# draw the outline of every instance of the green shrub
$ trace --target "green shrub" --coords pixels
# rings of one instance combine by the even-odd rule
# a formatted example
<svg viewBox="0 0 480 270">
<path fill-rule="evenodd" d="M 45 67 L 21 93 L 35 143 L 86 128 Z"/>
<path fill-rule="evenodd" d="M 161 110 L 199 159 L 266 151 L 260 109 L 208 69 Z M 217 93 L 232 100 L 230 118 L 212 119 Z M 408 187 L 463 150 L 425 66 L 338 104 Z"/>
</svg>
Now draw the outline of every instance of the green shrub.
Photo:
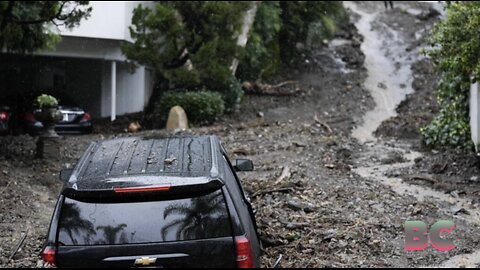
<svg viewBox="0 0 480 270">
<path fill-rule="evenodd" d="M 244 94 L 241 84 L 238 79 L 231 74 L 227 79 L 218 81 L 211 85 L 209 89 L 211 89 L 221 94 L 225 105 L 225 113 L 231 113 L 235 112 L 239 110 L 240 104 Z"/>
<path fill-rule="evenodd" d="M 430 146 L 445 146 L 471 148 L 472 144 L 469 121 L 469 106 L 468 99 L 471 80 L 478 81 L 480 77 L 480 42 L 479 38 L 480 18 L 480 2 L 451 1 L 447 6 L 447 17 L 435 25 L 429 38 L 430 47 L 425 50 L 426 54 L 431 57 L 436 69 L 443 76 L 436 90 L 437 99 L 441 109 L 431 123 L 420 130 L 425 143 Z"/>
<path fill-rule="evenodd" d="M 225 107 L 222 97 L 219 93 L 208 91 L 188 92 L 181 90 L 170 91 L 163 94 L 157 104 L 156 111 L 166 119 L 168 116 L 169 111 L 172 107 L 177 105 L 182 107 L 185 111 L 190 122 L 194 124 L 209 124 L 213 122 L 224 113 Z"/>
<path fill-rule="evenodd" d="M 437 98 L 441 108 L 439 112 L 432 121 L 426 126 L 420 129 L 424 142 L 428 146 L 445 146 L 467 148 L 472 146 L 469 118 L 468 97 L 468 91 L 470 84 L 469 79 L 451 75 L 450 76 L 445 73 L 438 86 L 437 91 Z"/>
</svg>

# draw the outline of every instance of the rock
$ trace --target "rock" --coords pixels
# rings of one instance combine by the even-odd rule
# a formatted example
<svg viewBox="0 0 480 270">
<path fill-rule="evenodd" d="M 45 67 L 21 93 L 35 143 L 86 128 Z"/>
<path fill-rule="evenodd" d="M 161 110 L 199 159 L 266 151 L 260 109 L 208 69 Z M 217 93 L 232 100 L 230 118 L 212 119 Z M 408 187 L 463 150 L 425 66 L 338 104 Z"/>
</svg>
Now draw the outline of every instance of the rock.
<svg viewBox="0 0 480 270">
<path fill-rule="evenodd" d="M 335 229 L 332 229 L 328 230 L 325 234 L 325 235 L 322 240 L 324 241 L 332 239 L 337 235 L 337 230 Z"/>
<path fill-rule="evenodd" d="M 306 147 L 307 145 L 307 144 L 303 142 L 302 142 L 297 141 L 293 142 L 293 145 L 297 147 Z"/>
<path fill-rule="evenodd" d="M 429 7 L 428 11 L 424 11 L 416 16 L 416 18 L 423 21 L 428 20 L 428 19 L 437 17 L 441 15 L 437 10 L 431 7 Z"/>
<path fill-rule="evenodd" d="M 295 229 L 299 229 L 309 226 L 309 224 L 307 223 L 305 223 L 291 222 L 286 225 L 287 230 L 288 229 L 290 229 L 294 230 Z"/>
<path fill-rule="evenodd" d="M 464 208 L 453 207 L 452 210 L 453 215 L 463 214 L 468 215 L 470 215 L 470 212 Z"/>
<path fill-rule="evenodd" d="M 297 211 L 303 210 L 304 211 L 307 213 L 310 213 L 315 211 L 315 206 L 311 205 L 313 204 L 308 204 L 301 202 L 297 200 L 291 200 L 287 202 L 287 206 L 291 209 Z"/>
<path fill-rule="evenodd" d="M 377 85 L 377 87 L 383 89 L 387 89 L 387 87 L 383 82 L 379 82 Z"/>
<path fill-rule="evenodd" d="M 141 126 L 138 121 L 134 121 L 136 122 L 131 122 L 128 127 L 128 132 L 133 133 L 135 133 L 141 130 L 142 127 Z"/>
<path fill-rule="evenodd" d="M 188 129 L 188 121 L 187 116 L 183 108 L 179 106 L 175 106 L 170 109 L 170 111 L 168 117 L 166 129 L 171 131 Z"/>
</svg>

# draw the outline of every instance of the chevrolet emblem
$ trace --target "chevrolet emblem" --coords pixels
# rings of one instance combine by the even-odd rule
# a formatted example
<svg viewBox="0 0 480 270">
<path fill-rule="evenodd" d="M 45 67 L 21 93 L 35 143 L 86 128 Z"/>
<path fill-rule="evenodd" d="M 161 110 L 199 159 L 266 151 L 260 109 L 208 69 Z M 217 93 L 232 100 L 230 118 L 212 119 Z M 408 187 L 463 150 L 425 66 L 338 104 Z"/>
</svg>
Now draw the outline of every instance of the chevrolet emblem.
<svg viewBox="0 0 480 270">
<path fill-rule="evenodd" d="M 142 257 L 140 258 L 135 260 L 135 265 L 138 265 L 147 266 L 156 262 L 156 258 Z"/>
</svg>

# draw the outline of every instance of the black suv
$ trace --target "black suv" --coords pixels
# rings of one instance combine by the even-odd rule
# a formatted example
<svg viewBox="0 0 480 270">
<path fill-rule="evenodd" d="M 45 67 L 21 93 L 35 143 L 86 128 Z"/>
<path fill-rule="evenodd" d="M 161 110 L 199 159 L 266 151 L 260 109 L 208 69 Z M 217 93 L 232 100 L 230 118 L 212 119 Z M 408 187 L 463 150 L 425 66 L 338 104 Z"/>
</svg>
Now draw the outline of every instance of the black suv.
<svg viewBox="0 0 480 270">
<path fill-rule="evenodd" d="M 73 170 L 63 170 L 60 176 L 65 182 L 54 211 L 46 242 L 41 255 L 44 261 L 62 267 L 235 267 L 243 268 L 259 267 L 260 245 L 257 234 L 255 220 L 251 206 L 243 191 L 235 170 L 253 170 L 253 163 L 249 160 L 237 160 L 235 167 L 231 164 L 222 145 L 215 136 L 199 136 L 158 139 L 140 138 L 129 138 L 110 140 L 91 144 Z"/>
</svg>

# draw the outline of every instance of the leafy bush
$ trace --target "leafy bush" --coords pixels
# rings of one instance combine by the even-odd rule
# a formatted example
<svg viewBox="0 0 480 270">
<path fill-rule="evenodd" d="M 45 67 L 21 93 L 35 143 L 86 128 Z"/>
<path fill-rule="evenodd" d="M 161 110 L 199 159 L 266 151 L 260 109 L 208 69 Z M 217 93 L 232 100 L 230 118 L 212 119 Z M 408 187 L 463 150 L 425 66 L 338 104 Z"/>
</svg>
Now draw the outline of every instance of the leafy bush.
<svg viewBox="0 0 480 270">
<path fill-rule="evenodd" d="M 421 130 L 425 143 L 433 146 L 438 145 L 458 147 L 471 147 L 471 143 L 469 119 L 469 105 L 468 100 L 471 77 L 475 81 L 479 79 L 480 73 L 480 42 L 478 29 L 480 29 L 480 2 L 451 2 L 447 7 L 447 18 L 435 26 L 429 39 L 431 46 L 426 52 L 432 59 L 437 70 L 443 75 L 436 93 L 441 110 L 432 122 Z"/>
<path fill-rule="evenodd" d="M 35 99 L 34 104 L 34 105 L 39 107 L 40 109 L 44 108 L 48 108 L 57 107 L 58 105 L 58 100 L 54 97 L 50 95 L 42 94 Z"/>
<path fill-rule="evenodd" d="M 466 148 L 472 146 L 468 112 L 468 95 L 457 93 L 465 93 L 469 86 L 469 81 L 461 78 L 450 78 L 449 76 L 445 76 L 440 82 L 437 90 L 438 101 L 441 106 L 441 108 L 438 114 L 429 125 L 420 129 L 421 134 L 424 136 L 424 141 L 427 146 L 449 146 Z"/>
<path fill-rule="evenodd" d="M 234 76 L 230 76 L 223 84 L 223 90 L 218 90 L 222 95 L 222 97 L 225 103 L 225 113 L 231 113 L 235 112 L 239 110 L 241 101 L 244 95 L 244 90 L 243 92 L 242 86 L 238 79 Z"/>
<path fill-rule="evenodd" d="M 182 107 L 185 111 L 190 122 L 196 124 L 208 124 L 214 122 L 219 116 L 223 115 L 225 109 L 224 102 L 221 95 L 219 93 L 208 91 L 188 92 L 180 90 L 181 91 L 170 91 L 163 94 L 157 104 L 155 109 L 158 113 L 157 114 L 161 115 L 166 119 L 171 108 L 177 105 Z"/>
</svg>

